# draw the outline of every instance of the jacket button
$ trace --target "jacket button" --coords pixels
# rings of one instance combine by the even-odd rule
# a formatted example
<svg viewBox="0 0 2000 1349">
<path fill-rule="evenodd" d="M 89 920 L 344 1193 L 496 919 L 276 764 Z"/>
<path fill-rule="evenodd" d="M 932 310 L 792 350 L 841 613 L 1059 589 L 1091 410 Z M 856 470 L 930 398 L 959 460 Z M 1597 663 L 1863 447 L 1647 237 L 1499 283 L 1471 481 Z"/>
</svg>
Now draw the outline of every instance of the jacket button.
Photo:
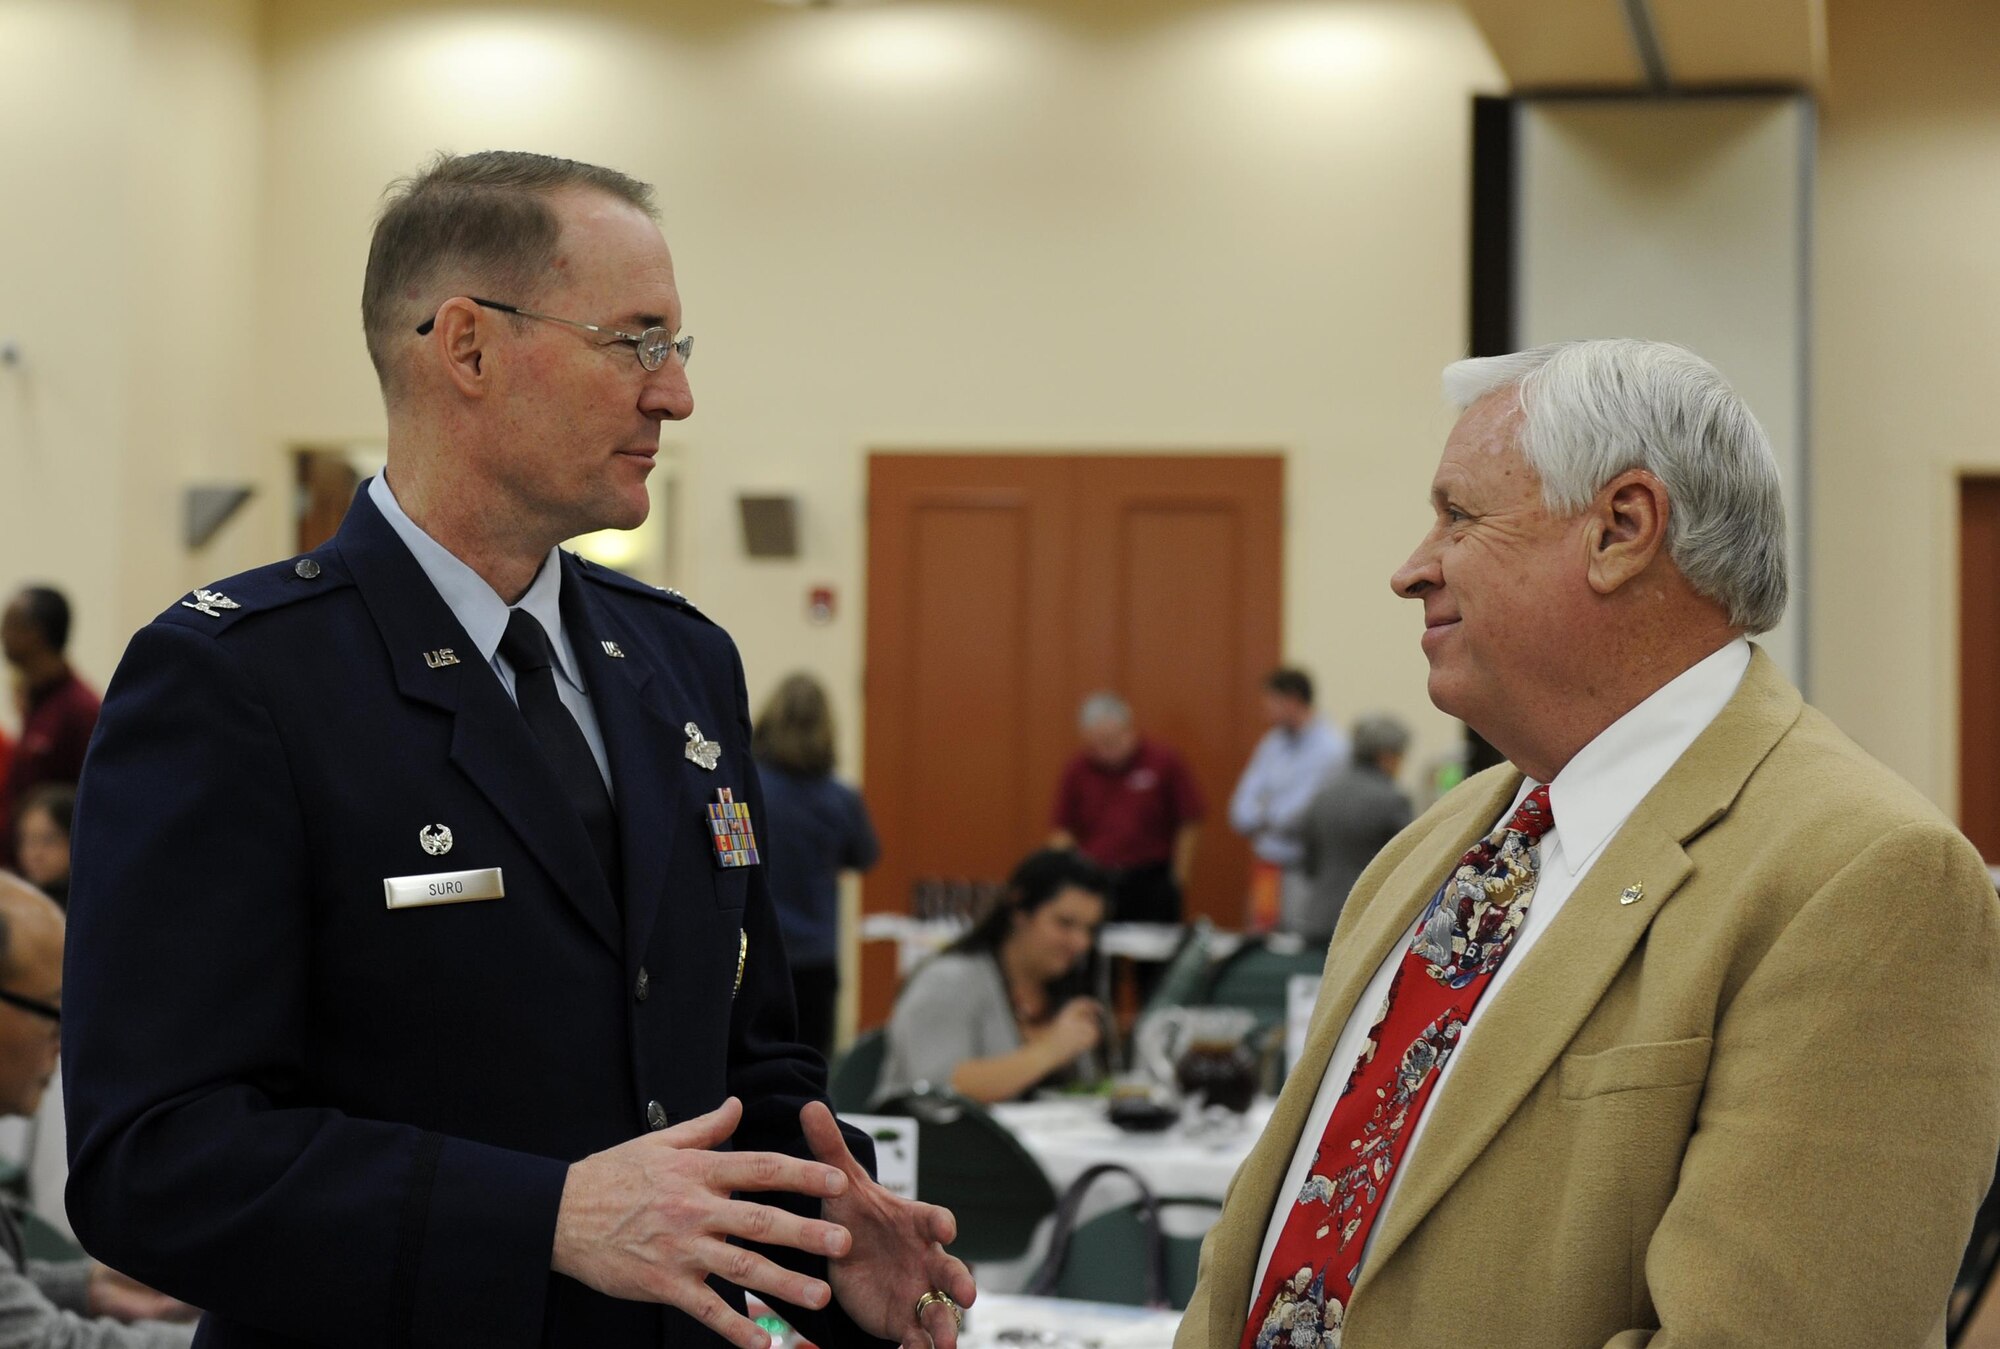
<svg viewBox="0 0 2000 1349">
<path fill-rule="evenodd" d="M 301 558 L 295 563 L 294 572 L 299 578 L 309 580 L 317 578 L 321 572 L 319 564 L 311 558 Z"/>
<path fill-rule="evenodd" d="M 638 971 L 635 989 L 635 998 L 642 1002 L 648 998 L 650 978 L 648 970 L 642 966 Z"/>
<path fill-rule="evenodd" d="M 669 1119 L 666 1111 L 658 1100 L 650 1100 L 646 1107 L 646 1121 L 650 1130 L 657 1131 L 667 1128 L 669 1123 Z"/>
</svg>

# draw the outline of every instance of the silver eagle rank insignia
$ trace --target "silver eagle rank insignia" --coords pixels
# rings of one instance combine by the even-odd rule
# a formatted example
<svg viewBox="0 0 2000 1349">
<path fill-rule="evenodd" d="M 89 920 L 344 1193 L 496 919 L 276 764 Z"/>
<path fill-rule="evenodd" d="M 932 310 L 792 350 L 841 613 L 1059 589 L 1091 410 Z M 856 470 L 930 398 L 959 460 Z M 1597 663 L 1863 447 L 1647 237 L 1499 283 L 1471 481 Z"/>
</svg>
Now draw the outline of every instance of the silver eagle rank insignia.
<svg viewBox="0 0 2000 1349">
<path fill-rule="evenodd" d="M 240 604 L 218 591 L 198 589 L 193 592 L 195 599 L 181 601 L 182 607 L 187 607 L 212 618 L 220 618 L 224 610 L 234 610 L 240 608 Z"/>
</svg>

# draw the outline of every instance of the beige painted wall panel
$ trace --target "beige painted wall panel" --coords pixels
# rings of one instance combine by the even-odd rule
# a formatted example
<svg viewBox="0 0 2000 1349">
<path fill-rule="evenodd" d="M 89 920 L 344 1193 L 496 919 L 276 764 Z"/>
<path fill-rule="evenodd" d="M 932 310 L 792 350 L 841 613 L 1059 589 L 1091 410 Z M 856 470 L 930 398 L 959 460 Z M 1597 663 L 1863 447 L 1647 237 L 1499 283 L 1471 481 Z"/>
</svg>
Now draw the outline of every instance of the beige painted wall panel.
<svg viewBox="0 0 2000 1349">
<path fill-rule="evenodd" d="M 289 345 L 261 365 L 267 443 L 379 437 L 381 413 L 353 316 L 370 219 L 381 186 L 437 149 L 511 145 L 601 159 L 657 182 L 698 354 L 692 372 L 699 410 L 684 427 L 684 587 L 743 643 L 754 698 L 800 666 L 827 678 L 842 714 L 844 762 L 858 767 L 865 453 L 876 448 L 1288 450 L 1292 457 L 1285 614 L 1291 655 L 1320 672 L 1336 715 L 1389 707 L 1420 725 L 1426 752 L 1451 742 L 1455 728 L 1426 703 L 1416 612 L 1388 594 L 1387 577 L 1425 526 L 1424 488 L 1445 429 L 1436 371 L 1463 349 L 1468 94 L 1496 87 L 1497 73 L 1473 26 L 1447 4 L 1158 6 L 1103 15 L 1053 3 L 796 10 L 712 0 L 641 18 L 625 6 L 537 11 L 295 1 L 272 10 L 263 303 L 287 317 Z M 739 556 L 735 493 L 791 489 L 802 498 L 802 558 L 751 563 Z M 841 616 L 825 628 L 804 621 L 807 588 L 836 585 Z M 632 96 L 653 99 L 658 116 L 634 116 Z"/>
<path fill-rule="evenodd" d="M 1561 88 L 1632 88 L 1642 86 L 1645 78 L 1620 0 L 1465 0 L 1465 7 L 1484 32 L 1511 86 L 1516 89 Z"/>
<path fill-rule="evenodd" d="M 1807 580 L 1798 563 L 1804 538 L 1803 303 L 1804 196 L 1801 157 L 1810 129 L 1810 111 L 1801 100 L 1787 98 L 1532 103 L 1522 112 L 1519 323 L 1522 346 L 1581 337 L 1642 337 L 1682 343 L 1715 364 L 1752 408 L 1771 439 L 1784 481 L 1793 544 L 1792 599 L 1785 623 L 1758 640 L 1796 680 L 1802 669 Z"/>
<path fill-rule="evenodd" d="M 1904 10 L 1867 1 L 1830 0 L 1829 31 L 1833 59 L 1818 181 L 1816 283 L 1815 579 L 1827 613 L 1812 635 L 1821 704 L 1859 741 L 1950 809 L 1956 803 L 1956 476 L 1961 469 L 2000 470 L 2000 427 L 1991 396 L 2000 359 L 2000 88 L 2000 16 L 1986 0 L 1937 0 L 1916 24 Z"/>
</svg>

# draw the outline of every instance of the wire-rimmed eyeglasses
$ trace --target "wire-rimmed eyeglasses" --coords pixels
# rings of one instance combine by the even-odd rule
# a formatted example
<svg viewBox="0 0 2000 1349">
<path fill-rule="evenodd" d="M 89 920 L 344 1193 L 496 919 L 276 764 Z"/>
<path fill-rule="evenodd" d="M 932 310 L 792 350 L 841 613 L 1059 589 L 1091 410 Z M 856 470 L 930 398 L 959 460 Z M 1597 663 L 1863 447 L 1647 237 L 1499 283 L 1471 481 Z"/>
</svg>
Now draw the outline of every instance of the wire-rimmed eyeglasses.
<svg viewBox="0 0 2000 1349">
<path fill-rule="evenodd" d="M 591 332 L 605 335 L 632 346 L 640 364 L 647 371 L 657 371 L 664 365 L 669 353 L 676 354 L 684 368 L 691 358 L 693 338 L 690 334 L 674 339 L 664 327 L 654 326 L 635 334 L 616 329 L 527 310 L 514 305 L 473 296 L 467 296 L 474 304 L 517 316 L 554 322 Z M 420 324 L 415 331 L 420 336 L 428 335 L 435 323 L 434 317 Z"/>
<path fill-rule="evenodd" d="M 60 1023 L 60 1008 L 52 1004 L 0 989 L 0 1002 L 17 1008 L 56 1024 Z"/>
</svg>

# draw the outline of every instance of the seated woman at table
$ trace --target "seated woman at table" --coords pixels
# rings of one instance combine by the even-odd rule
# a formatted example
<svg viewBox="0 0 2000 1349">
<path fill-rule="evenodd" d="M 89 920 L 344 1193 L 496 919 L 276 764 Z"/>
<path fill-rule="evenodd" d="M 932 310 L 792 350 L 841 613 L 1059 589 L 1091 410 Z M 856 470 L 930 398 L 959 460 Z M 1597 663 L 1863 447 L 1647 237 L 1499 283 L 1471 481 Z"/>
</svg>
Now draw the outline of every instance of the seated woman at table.
<svg viewBox="0 0 2000 1349">
<path fill-rule="evenodd" d="M 1104 1008 L 1088 995 L 1086 960 L 1106 912 L 1109 878 L 1093 863 L 1073 851 L 1050 849 L 1032 854 L 1015 869 L 998 904 L 965 935 L 916 970 L 901 991 L 887 1029 L 887 1047 L 876 1100 L 908 1092 L 919 1083 L 946 1085 L 967 1098 L 988 1104 L 1023 1097 L 1039 1086 L 1079 1076 L 1103 1036 Z"/>
</svg>

